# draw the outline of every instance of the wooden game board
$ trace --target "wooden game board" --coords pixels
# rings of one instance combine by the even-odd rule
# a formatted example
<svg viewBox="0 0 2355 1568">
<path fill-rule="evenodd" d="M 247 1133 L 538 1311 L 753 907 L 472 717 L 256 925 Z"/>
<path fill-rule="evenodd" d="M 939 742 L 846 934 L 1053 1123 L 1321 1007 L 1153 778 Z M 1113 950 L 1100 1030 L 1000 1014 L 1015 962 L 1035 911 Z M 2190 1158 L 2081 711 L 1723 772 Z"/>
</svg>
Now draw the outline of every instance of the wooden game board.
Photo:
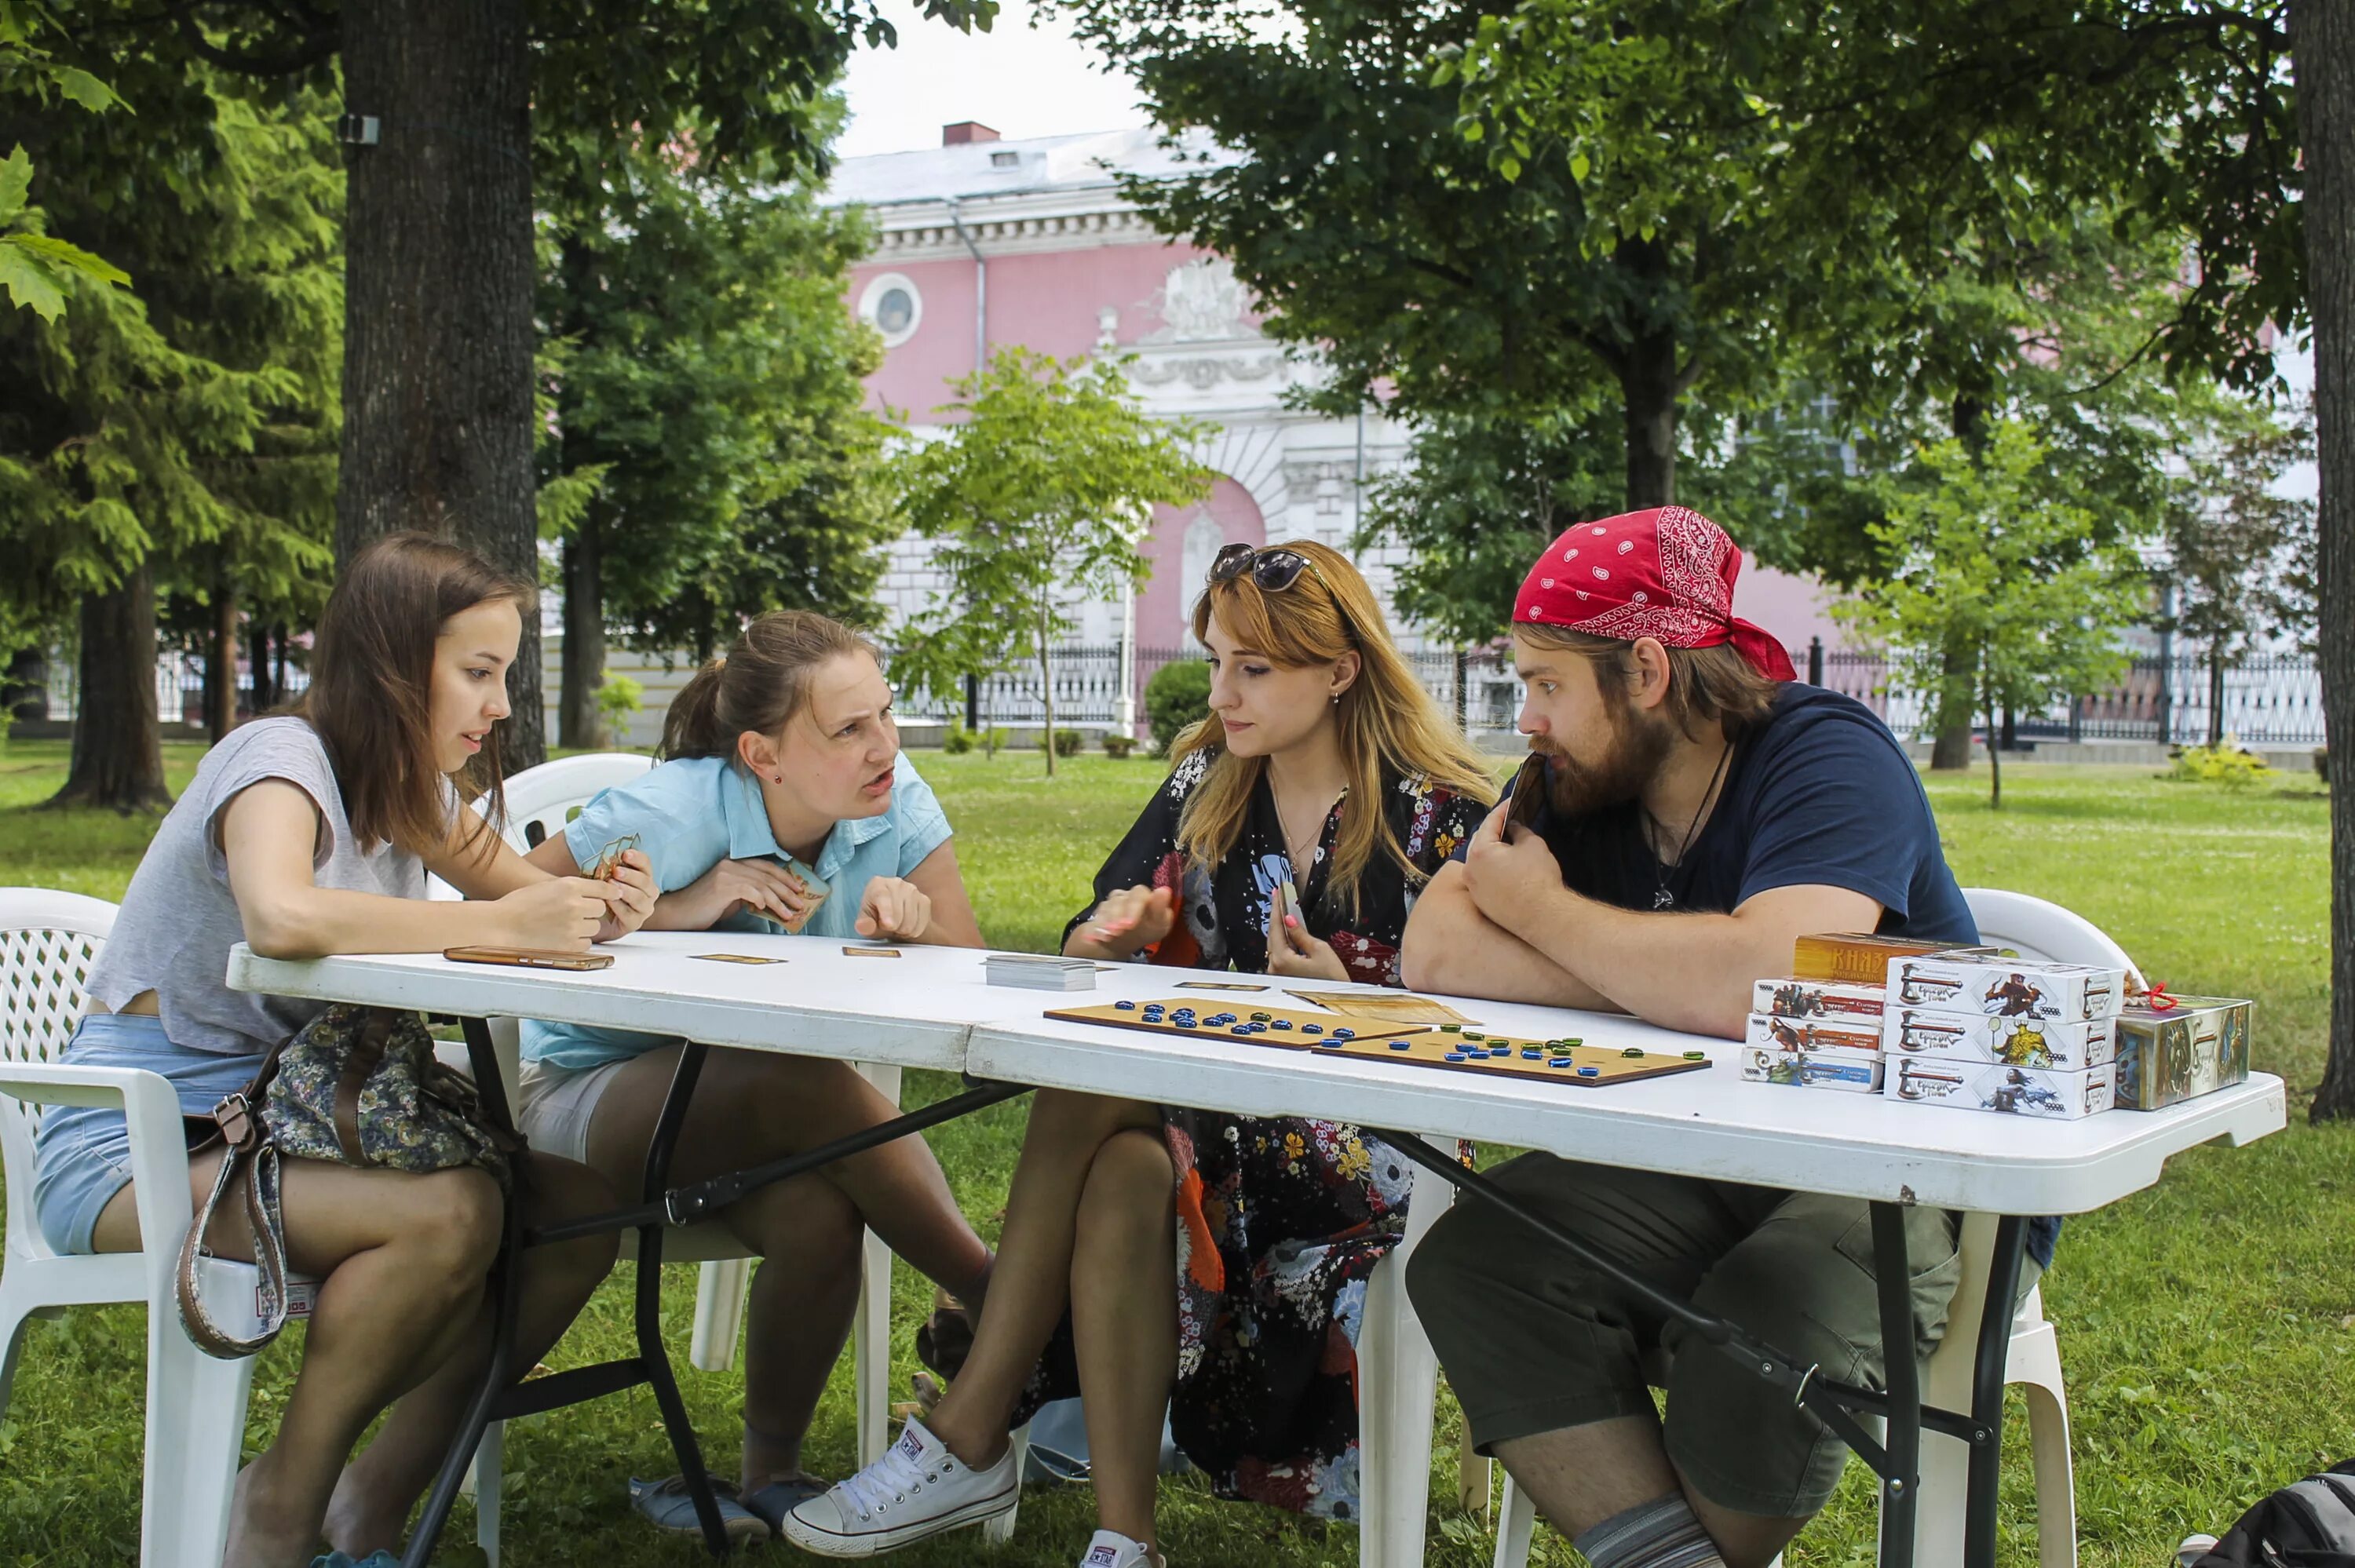
<svg viewBox="0 0 2355 1568">
<path fill-rule="evenodd" d="M 1108 1004 L 1047 1010 L 1047 1018 L 1140 1030 L 1163 1034 L 1205 1037 L 1284 1050 L 1383 1060 L 1450 1071 L 1481 1073 L 1591 1088 L 1708 1068 L 1711 1064 L 1650 1052 L 1632 1057 L 1618 1050 L 1582 1045 L 1550 1050 L 1537 1061 L 1521 1056 L 1521 1049 L 1545 1042 L 1502 1036 L 1473 1027 L 1482 1045 L 1501 1044 L 1510 1048 L 1511 1055 L 1450 1063 L 1447 1053 L 1465 1049 L 1465 1035 L 1422 1025 L 1392 1025 L 1333 1014 L 1252 1006 L 1247 998 L 1214 1004 L 1197 1000 L 1165 1001 L 1159 1004 L 1170 1010 L 1191 1005 L 1201 1018 L 1230 1011 L 1247 1022 L 1254 1012 L 1266 1012 L 1269 1022 L 1288 1021 L 1294 1027 L 1235 1036 L 1227 1026 L 1182 1029 L 1167 1022 L 1150 1022 L 1143 1017 L 1144 1001 L 1133 1012 Z M 1337 1026 L 1354 1030 L 1354 1036 L 1337 1047 L 1319 1044 Z M 1567 1055 L 1572 1062 L 1570 1067 L 1552 1068 L 1549 1062 Z M 1305 1034 L 1305 1024 L 1318 1024 L 1324 1033 Z M 1593 1076 L 1581 1075 L 1577 1067 L 1597 1067 Z M 1406 1039 L 1407 1049 L 1392 1049 L 1391 1041 Z"/>
</svg>

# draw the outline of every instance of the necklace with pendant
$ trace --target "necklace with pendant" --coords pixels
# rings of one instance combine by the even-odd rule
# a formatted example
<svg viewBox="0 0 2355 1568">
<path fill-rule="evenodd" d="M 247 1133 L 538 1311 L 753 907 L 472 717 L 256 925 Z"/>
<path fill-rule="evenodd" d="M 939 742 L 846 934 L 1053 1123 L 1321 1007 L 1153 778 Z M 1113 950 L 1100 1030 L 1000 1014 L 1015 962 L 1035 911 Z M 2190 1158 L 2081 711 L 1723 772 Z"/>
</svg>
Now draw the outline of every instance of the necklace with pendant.
<svg viewBox="0 0 2355 1568">
<path fill-rule="evenodd" d="M 1701 801 L 1678 845 L 1674 861 L 1663 863 L 1655 853 L 1656 888 L 1652 896 L 1651 906 L 1654 911 L 1666 911 L 1675 906 L 1676 898 L 1669 884 L 1673 872 L 1681 865 L 1702 822 L 1710 810 L 1711 801 L 1724 775 L 1733 747 L 1730 741 L 1724 748 Z M 1646 815 L 1651 822 L 1655 840 L 1665 842 L 1668 835 L 1658 818 L 1646 809 Z"/>
</svg>

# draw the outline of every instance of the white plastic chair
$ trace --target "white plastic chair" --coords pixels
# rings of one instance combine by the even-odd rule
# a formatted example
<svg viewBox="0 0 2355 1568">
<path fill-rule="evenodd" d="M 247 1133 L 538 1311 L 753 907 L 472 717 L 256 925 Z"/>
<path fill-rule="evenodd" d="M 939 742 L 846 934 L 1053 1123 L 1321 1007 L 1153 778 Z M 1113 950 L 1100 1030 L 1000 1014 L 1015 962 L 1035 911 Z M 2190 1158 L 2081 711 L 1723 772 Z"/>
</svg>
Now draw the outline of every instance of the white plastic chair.
<svg viewBox="0 0 2355 1568">
<path fill-rule="evenodd" d="M 116 906 L 84 895 L 38 889 L 0 888 L 0 1160 L 6 1183 L 6 1226 L 0 1266 L 0 1414 L 5 1413 L 28 1318 L 59 1318 L 68 1307 L 140 1301 L 147 1306 L 147 1370 L 140 1562 L 144 1568 L 215 1568 L 223 1549 L 253 1366 L 252 1360 L 218 1361 L 197 1350 L 180 1326 L 173 1287 L 177 1254 L 191 1217 L 187 1161 L 178 1098 L 164 1076 L 142 1070 L 62 1066 L 57 1061 L 86 1006 L 86 981 L 114 921 Z M 137 1253 L 60 1256 L 49 1248 L 34 1217 L 34 1135 L 42 1105 L 123 1106 L 129 1122 L 134 1196 L 144 1247 Z M 227 1303 L 259 1277 L 250 1265 L 210 1264 L 210 1301 Z"/>
<path fill-rule="evenodd" d="M 1456 1198 L 1454 1184 L 1418 1173 L 1410 1198 L 1407 1234 L 1369 1276 L 1359 1338 L 1360 1472 L 1359 1562 L 1363 1568 L 1418 1568 L 1423 1560 L 1438 1365 L 1434 1351 L 1409 1300 L 1403 1278 L 1409 1257 Z"/>
<path fill-rule="evenodd" d="M 2073 1467 L 2065 1393 L 2055 1329 L 2043 1316 L 2040 1288 L 2031 1288 L 2015 1312 L 2007 1360 L 2006 1384 L 2023 1386 L 2028 1403 L 2032 1467 L 2037 1493 L 2040 1568 L 2074 1568 L 2077 1563 Z M 1963 892 L 1983 941 L 2014 949 L 2026 959 L 2123 968 L 2136 990 L 2145 984 L 2140 972 L 2115 941 L 2081 916 L 2049 901 L 2005 890 L 1966 887 Z M 1921 1394 L 1925 1404 L 1951 1410 L 1968 1410 L 1974 1361 L 1997 1224 L 1993 1215 L 1967 1214 L 1957 1243 L 1964 1266 L 1944 1337 L 1928 1363 Z M 1961 1440 L 1925 1431 L 1923 1436 L 1914 1547 L 1916 1568 L 1960 1568 L 1965 1536 L 1968 1450 Z M 1494 1563 L 1497 1568 L 1524 1568 L 1529 1556 L 1534 1507 L 1508 1475 Z"/>
</svg>

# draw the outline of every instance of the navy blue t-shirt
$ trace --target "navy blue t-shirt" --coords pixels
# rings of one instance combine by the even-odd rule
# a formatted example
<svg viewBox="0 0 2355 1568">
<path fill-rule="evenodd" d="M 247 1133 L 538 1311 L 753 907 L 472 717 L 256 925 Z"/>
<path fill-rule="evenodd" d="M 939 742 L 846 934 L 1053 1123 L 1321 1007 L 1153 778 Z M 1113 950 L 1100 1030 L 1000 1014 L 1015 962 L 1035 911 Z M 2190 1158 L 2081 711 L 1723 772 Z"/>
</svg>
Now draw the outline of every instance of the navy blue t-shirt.
<svg viewBox="0 0 2355 1568">
<path fill-rule="evenodd" d="M 1534 824 L 1560 863 L 1566 885 L 1586 896 L 1627 909 L 1730 913 L 1756 894 L 1790 885 L 1831 885 L 1859 893 L 1882 906 L 1879 933 L 1962 943 L 1977 941 L 1976 923 L 1943 854 L 1927 794 L 1909 757 L 1878 715 L 1850 696 L 1798 683 L 1787 683 L 1777 694 L 1769 717 L 1735 745 L 1717 805 L 1678 865 L 1664 868 L 1642 832 L 1639 805 L 1632 802 L 1566 821 L 1541 808 Z M 2049 1266 L 2058 1223 L 2031 1220 L 2028 1249 L 2041 1266 Z"/>
<path fill-rule="evenodd" d="M 1784 684 L 1767 719 L 1737 743 L 1715 808 L 1677 866 L 1663 867 L 1642 832 L 1641 807 L 1634 801 L 1567 821 L 1542 808 L 1534 824 L 1560 862 L 1566 885 L 1584 895 L 1624 908 L 1729 913 L 1757 894 L 1791 885 L 1832 885 L 1859 893 L 1882 906 L 1880 933 L 1963 943 L 1977 941 L 1977 926 L 1945 859 L 1927 797 L 1911 759 L 1880 718 L 1850 696 L 1798 683 Z"/>
</svg>

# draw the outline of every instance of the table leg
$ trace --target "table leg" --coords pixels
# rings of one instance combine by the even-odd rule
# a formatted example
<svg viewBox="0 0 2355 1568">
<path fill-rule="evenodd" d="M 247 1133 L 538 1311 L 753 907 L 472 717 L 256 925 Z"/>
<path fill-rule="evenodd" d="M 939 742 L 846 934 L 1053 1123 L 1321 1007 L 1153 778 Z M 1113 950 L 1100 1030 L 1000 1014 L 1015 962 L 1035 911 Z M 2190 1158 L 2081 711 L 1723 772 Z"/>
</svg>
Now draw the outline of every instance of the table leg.
<svg viewBox="0 0 2355 1568">
<path fill-rule="evenodd" d="M 2009 1215 L 1998 1219 L 1974 1363 L 1971 1414 L 1979 1438 L 1971 1445 L 1967 1480 L 1965 1549 L 1965 1568 L 1994 1568 L 2004 1395 L 2009 1350 L 2027 1236 L 2027 1220 Z"/>
<path fill-rule="evenodd" d="M 1882 1518 L 1880 1568 L 1913 1568 L 1922 1423 L 1919 1370 L 1913 1351 L 1916 1336 L 1903 1210 L 1894 1203 L 1875 1201 L 1870 1207 L 1887 1401 L 1884 1444 L 1887 1467 L 1881 1470 Z"/>
<path fill-rule="evenodd" d="M 726 1556 L 731 1546 L 668 1358 L 660 1319 L 661 1252 L 665 1224 L 656 1223 L 639 1227 L 634 1315 L 639 1360 L 657 1404 L 709 1550 L 715 1556 Z M 655 1202 L 666 1191 L 677 1138 L 709 1049 L 705 1044 L 685 1041 L 669 1091 L 647 1150 L 642 1201 Z"/>
<path fill-rule="evenodd" d="M 505 1200 L 500 1253 L 490 1280 L 493 1323 L 490 1355 L 480 1382 L 469 1403 L 403 1557 L 403 1568 L 426 1568 L 500 1395 L 514 1379 L 513 1347 L 517 1308 L 519 1255 L 523 1245 L 523 1223 L 516 1184 L 512 1183 Z M 478 1086 L 488 1085 L 479 1095 L 484 1110 L 496 1127 L 512 1132 L 513 1127 L 498 1076 L 495 1050 L 485 1020 L 470 1017 L 461 1020 Z"/>
</svg>

